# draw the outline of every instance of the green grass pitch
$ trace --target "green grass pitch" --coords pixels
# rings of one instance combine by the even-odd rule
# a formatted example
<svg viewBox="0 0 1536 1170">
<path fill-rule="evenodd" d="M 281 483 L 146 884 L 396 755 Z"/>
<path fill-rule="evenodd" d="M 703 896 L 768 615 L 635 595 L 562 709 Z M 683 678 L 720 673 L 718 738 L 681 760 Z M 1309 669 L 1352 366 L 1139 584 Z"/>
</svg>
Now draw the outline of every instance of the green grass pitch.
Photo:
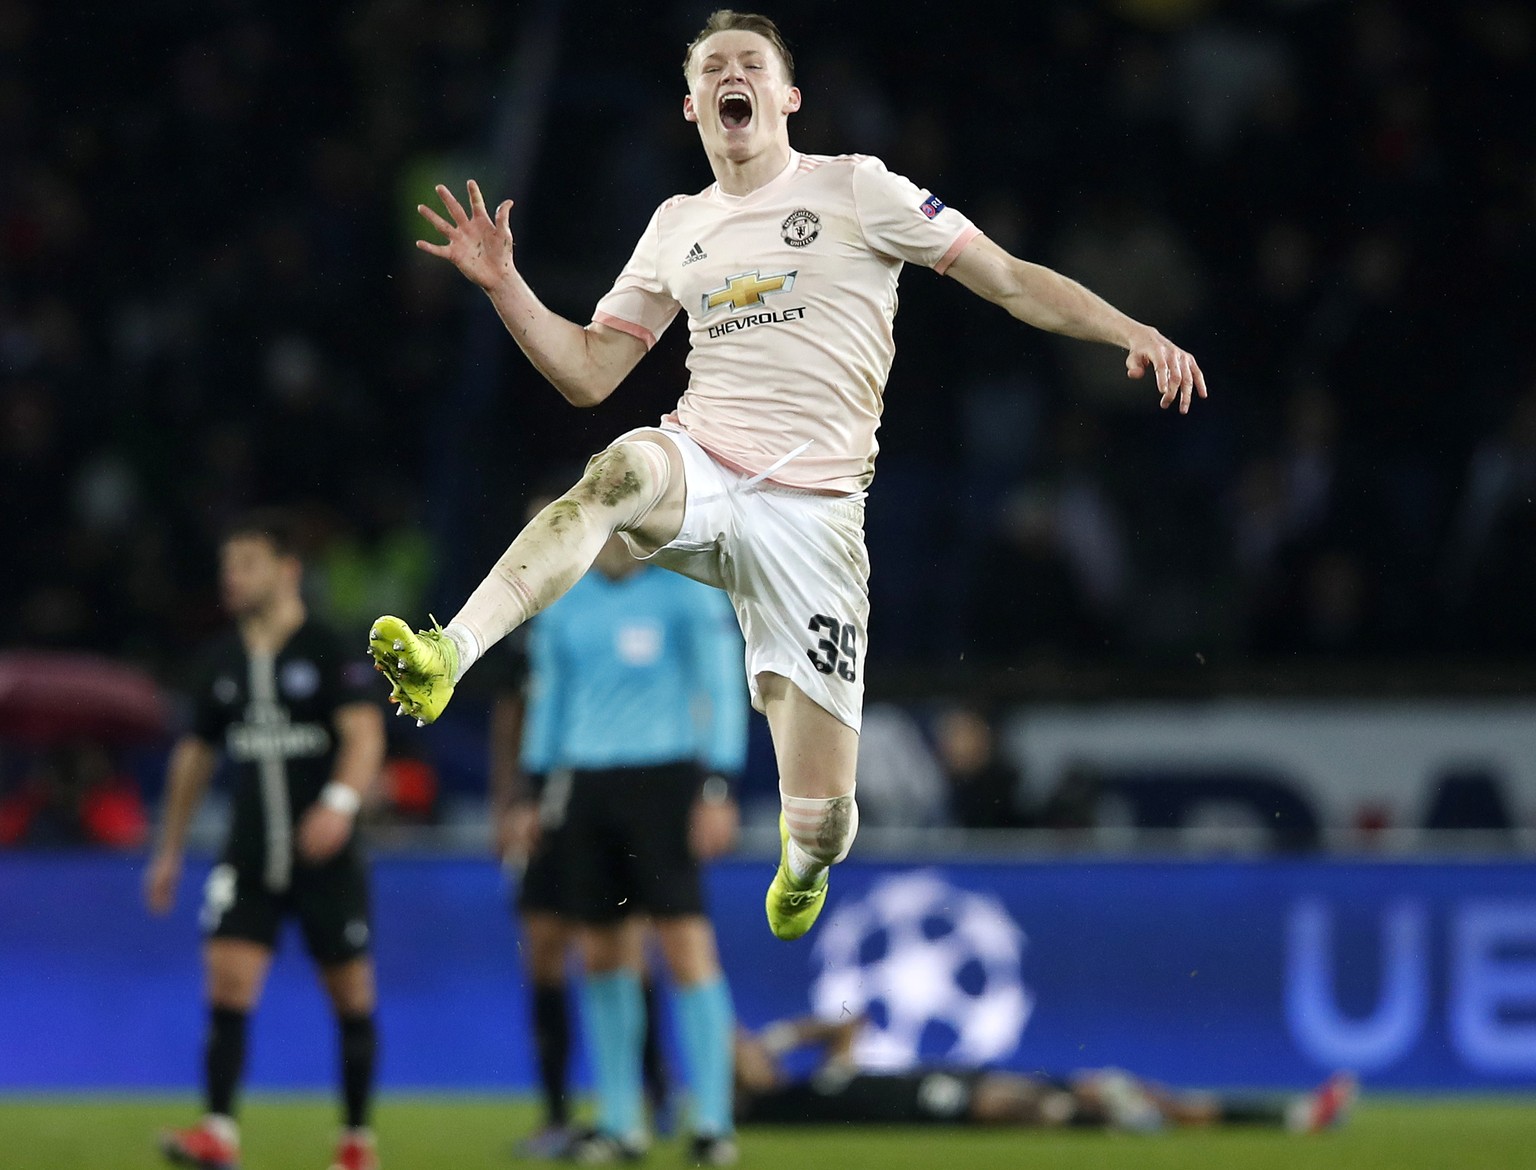
<svg viewBox="0 0 1536 1170">
<path fill-rule="evenodd" d="M 982 1132 L 972 1129 L 746 1129 L 742 1135 L 742 1170 L 895 1168 L 1077 1170 L 1266 1170 L 1294 1167 L 1317 1170 L 1501 1170 L 1536 1165 L 1536 1101 L 1484 1098 L 1367 1099 L 1346 1128 L 1310 1138 L 1263 1131 L 1187 1132 L 1140 1136 L 1083 1132 Z M 196 1116 L 191 1097 L 11 1097 L 0 1097 L 0 1165 L 6 1170 L 149 1170 L 160 1165 L 152 1140 L 161 1127 L 186 1124 Z M 380 1103 L 376 1121 L 385 1170 L 509 1170 L 521 1164 L 511 1157 L 512 1142 L 534 1122 L 534 1109 L 527 1101 L 478 1097 L 390 1095 Z M 335 1107 L 325 1098 L 257 1095 L 243 1108 L 244 1170 L 326 1170 L 335 1133 Z M 681 1142 L 658 1142 L 646 1164 L 662 1167 L 683 1165 Z"/>
</svg>

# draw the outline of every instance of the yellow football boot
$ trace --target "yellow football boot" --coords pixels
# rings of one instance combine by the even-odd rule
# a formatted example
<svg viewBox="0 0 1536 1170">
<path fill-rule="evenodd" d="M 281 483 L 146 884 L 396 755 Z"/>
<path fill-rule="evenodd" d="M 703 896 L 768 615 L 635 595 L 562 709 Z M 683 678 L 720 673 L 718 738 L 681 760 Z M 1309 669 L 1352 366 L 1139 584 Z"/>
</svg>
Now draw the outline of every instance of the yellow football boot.
<svg viewBox="0 0 1536 1170">
<path fill-rule="evenodd" d="M 458 649 L 434 621 L 432 629 L 413 632 L 405 622 L 394 616 L 383 616 L 372 625 L 368 647 L 377 667 L 392 683 L 391 699 L 398 703 L 400 713 L 416 717 L 420 725 L 430 723 L 437 719 L 453 695 L 458 663 Z"/>
<path fill-rule="evenodd" d="M 789 869 L 787 858 L 789 838 L 786 824 L 782 812 L 779 819 L 781 850 L 779 865 L 766 894 L 766 909 L 768 921 L 773 934 L 781 940 L 795 940 L 806 934 L 818 917 L 824 904 L 828 883 L 828 873 L 824 869 L 808 887 L 797 880 Z"/>
</svg>

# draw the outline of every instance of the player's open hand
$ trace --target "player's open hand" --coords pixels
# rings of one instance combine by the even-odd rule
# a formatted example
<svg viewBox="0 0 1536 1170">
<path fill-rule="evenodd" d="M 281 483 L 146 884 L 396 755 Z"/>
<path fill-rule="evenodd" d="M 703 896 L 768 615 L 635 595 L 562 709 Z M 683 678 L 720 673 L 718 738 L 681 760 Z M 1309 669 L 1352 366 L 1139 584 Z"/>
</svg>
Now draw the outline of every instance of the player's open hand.
<svg viewBox="0 0 1536 1170">
<path fill-rule="evenodd" d="M 1193 396 L 1207 398 L 1207 392 L 1204 377 L 1193 356 L 1172 343 L 1155 329 L 1141 325 L 1129 344 L 1126 362 L 1128 377 L 1140 379 L 1149 367 L 1155 374 L 1159 395 L 1159 406 L 1165 409 L 1177 401 L 1180 414 L 1188 413 Z"/>
<path fill-rule="evenodd" d="M 166 852 L 156 852 L 145 877 L 144 890 L 146 904 L 150 912 L 158 916 L 168 913 L 174 906 L 182 868 L 182 861 L 179 855 Z"/>
<path fill-rule="evenodd" d="M 497 208 L 494 219 L 488 214 L 478 183 L 471 179 L 467 185 L 470 208 L 468 214 L 446 185 L 438 184 L 435 189 L 452 221 L 446 220 L 426 204 L 418 205 L 418 212 L 449 241 L 445 245 L 418 239 L 416 246 L 424 252 L 451 261 L 464 276 L 481 288 L 489 290 L 513 271 L 514 243 L 509 224 L 509 215 L 513 202 L 505 199 Z"/>
<path fill-rule="evenodd" d="M 308 809 L 301 821 L 298 837 L 299 850 L 302 857 L 313 865 L 327 860 L 337 854 L 350 838 L 353 828 L 353 815 L 318 803 Z"/>
</svg>

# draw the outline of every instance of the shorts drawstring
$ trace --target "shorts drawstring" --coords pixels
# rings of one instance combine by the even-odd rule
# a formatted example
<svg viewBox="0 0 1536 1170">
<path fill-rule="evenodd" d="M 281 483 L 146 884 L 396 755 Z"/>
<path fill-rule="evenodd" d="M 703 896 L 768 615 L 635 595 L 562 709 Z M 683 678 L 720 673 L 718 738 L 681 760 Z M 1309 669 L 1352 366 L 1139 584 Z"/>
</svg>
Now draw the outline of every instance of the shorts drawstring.
<svg viewBox="0 0 1536 1170">
<path fill-rule="evenodd" d="M 765 470 L 749 478 L 742 483 L 742 489 L 749 489 L 766 480 L 789 463 L 803 454 L 814 444 L 815 439 L 809 439 L 798 447 L 779 458 Z"/>
</svg>

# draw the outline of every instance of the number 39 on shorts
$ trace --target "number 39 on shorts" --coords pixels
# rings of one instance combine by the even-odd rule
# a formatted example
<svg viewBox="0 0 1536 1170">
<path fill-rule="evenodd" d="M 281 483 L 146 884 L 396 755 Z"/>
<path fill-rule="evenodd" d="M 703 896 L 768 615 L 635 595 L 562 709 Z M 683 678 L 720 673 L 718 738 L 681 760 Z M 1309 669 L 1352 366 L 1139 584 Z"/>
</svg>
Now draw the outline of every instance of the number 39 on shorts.
<svg viewBox="0 0 1536 1170">
<path fill-rule="evenodd" d="M 808 627 L 813 634 L 821 634 L 814 648 L 807 649 L 807 655 L 817 671 L 826 675 L 835 674 L 846 682 L 856 682 L 858 647 L 857 631 L 854 625 L 823 614 L 817 614 L 809 620 Z"/>
</svg>

